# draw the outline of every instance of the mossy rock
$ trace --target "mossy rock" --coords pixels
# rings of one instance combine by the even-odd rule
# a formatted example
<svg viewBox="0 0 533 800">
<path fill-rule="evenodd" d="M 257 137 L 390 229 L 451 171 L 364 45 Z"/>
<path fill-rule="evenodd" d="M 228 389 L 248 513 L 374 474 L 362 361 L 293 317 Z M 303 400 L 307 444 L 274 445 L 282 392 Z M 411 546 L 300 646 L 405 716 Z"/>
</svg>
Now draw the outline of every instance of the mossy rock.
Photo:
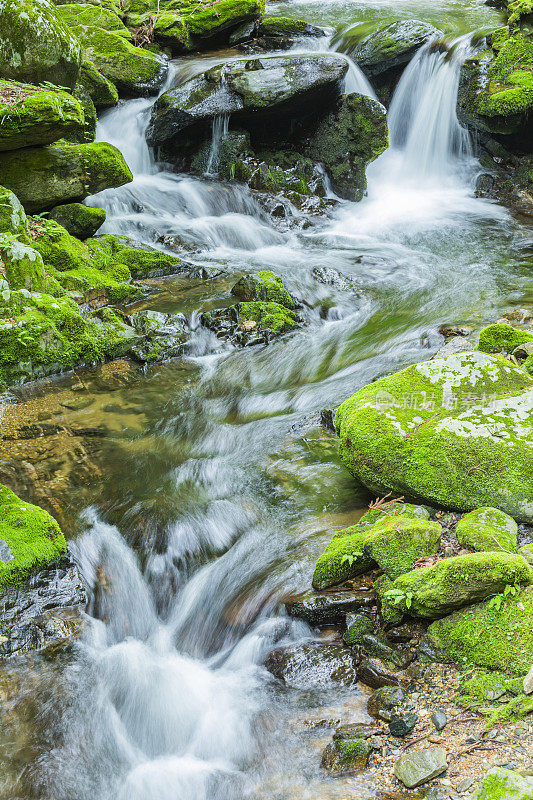
<svg viewBox="0 0 533 800">
<path fill-rule="evenodd" d="M 92 5 L 85 3 L 68 3 L 58 6 L 57 11 L 60 16 L 67 26 L 71 28 L 78 25 L 95 27 L 112 32 L 129 40 L 132 38 L 131 33 L 122 21 L 116 12 L 102 6 Z"/>
<path fill-rule="evenodd" d="M 498 508 L 519 521 L 533 522 L 533 423 L 530 412 L 533 395 L 533 380 L 523 370 L 504 359 L 478 352 L 468 352 L 417 364 L 365 387 L 343 403 L 337 411 L 335 423 L 340 436 L 341 459 L 356 478 L 379 496 L 390 492 L 434 505 L 466 511 L 486 506 Z"/>
<path fill-rule="evenodd" d="M 326 747 L 323 754 L 321 764 L 322 768 L 332 775 L 338 776 L 356 773 L 361 771 L 366 767 L 373 748 L 371 744 L 364 739 L 353 737 L 349 738 L 339 737 L 334 737 L 333 742 Z"/>
<path fill-rule="evenodd" d="M 464 547 L 471 548 L 477 551 L 503 550 L 509 552 L 517 552 L 517 537 L 518 527 L 513 518 L 496 509 L 488 507 L 475 510 L 463 516 L 455 528 L 459 542 Z"/>
<path fill-rule="evenodd" d="M 375 632 L 375 624 L 369 616 L 359 613 L 347 615 L 346 621 L 347 627 L 343 635 L 343 641 L 350 646 L 361 644 L 364 636 Z"/>
<path fill-rule="evenodd" d="M 36 213 L 60 204 L 80 200 L 107 188 L 120 186 L 132 180 L 132 175 L 121 153 L 113 145 L 105 143 L 73 144 L 60 142 L 44 147 L 33 147 L 15 151 L 0 153 L 0 183 L 13 191 L 17 196 L 28 213 Z"/>
<path fill-rule="evenodd" d="M 524 676 L 529 670 L 533 661 L 533 587 L 528 587 L 517 595 L 504 597 L 501 603 L 497 603 L 490 599 L 463 609 L 432 623 L 428 630 L 428 637 L 431 644 L 441 649 L 452 659 L 460 664 L 475 665 L 504 673 L 513 676 Z"/>
<path fill-rule="evenodd" d="M 97 118 L 97 112 L 93 102 L 89 94 L 81 84 L 77 83 L 73 91 L 73 95 L 79 102 L 83 109 L 85 123 L 82 130 L 69 133 L 63 137 L 63 141 L 75 143 L 90 143 L 94 141 L 96 136 Z"/>
<path fill-rule="evenodd" d="M 461 682 L 460 694 L 456 701 L 460 707 L 475 708 L 486 706 L 488 702 L 498 701 L 506 694 L 523 695 L 522 682 L 519 678 L 511 678 L 505 673 L 483 670 L 478 670 L 474 675 Z"/>
<path fill-rule="evenodd" d="M 351 53 L 357 64 L 368 76 L 373 78 L 386 72 L 402 67 L 409 62 L 418 49 L 427 42 L 444 34 L 431 24 L 417 20 L 401 20 L 393 23 L 370 34 L 359 41 Z"/>
<path fill-rule="evenodd" d="M 305 36 L 317 37 L 326 35 L 323 29 L 310 24 L 304 20 L 283 16 L 271 16 L 269 15 L 261 20 L 257 29 L 257 37 L 272 37 L 276 38 L 281 37 L 291 37 L 295 38 Z"/>
<path fill-rule="evenodd" d="M 514 349 L 520 345 L 533 341 L 533 332 L 517 328 L 504 323 L 498 323 L 486 327 L 481 331 L 478 345 L 476 349 L 481 352 L 488 353 L 512 353 Z"/>
<path fill-rule="evenodd" d="M 231 293 L 240 300 L 245 302 L 256 301 L 273 302 L 293 310 L 295 305 L 294 300 L 286 289 L 280 277 L 268 270 L 264 270 L 254 274 L 248 275 L 240 279 L 231 289 Z"/>
<path fill-rule="evenodd" d="M 83 109 L 79 102 L 66 92 L 39 88 L 31 85 L 1 80 L 0 85 L 0 151 L 12 150 L 33 145 L 46 145 L 70 134 L 83 130 L 85 122 Z"/>
<path fill-rule="evenodd" d="M 94 64 L 90 61 L 86 60 L 82 63 L 76 84 L 75 90 L 83 90 L 88 94 L 97 110 L 103 110 L 115 106 L 118 101 L 118 92 L 113 83 L 97 70 Z"/>
<path fill-rule="evenodd" d="M 307 155 L 323 164 L 330 178 L 334 191 L 342 197 L 354 201 L 361 200 L 366 189 L 366 167 L 388 148 L 388 130 L 386 112 L 383 106 L 376 101 L 359 94 L 353 93 L 342 97 L 336 109 L 321 119 L 311 136 L 306 151 Z"/>
<path fill-rule="evenodd" d="M 533 566 L 533 543 L 528 543 L 519 548 L 518 552 L 529 564 Z"/>
<path fill-rule="evenodd" d="M 43 261 L 40 254 L 36 249 L 22 241 L 14 234 L 0 234 L 0 257 L 4 267 L 4 273 L 10 289 L 25 289 L 35 291 L 44 291 L 56 295 L 60 289 L 55 280 L 46 273 Z"/>
<path fill-rule="evenodd" d="M 178 271 L 182 260 L 177 256 L 149 246 L 141 242 L 122 236 L 110 234 L 106 234 L 93 239 L 86 240 L 86 244 L 94 255 L 100 258 L 100 254 L 107 254 L 117 261 L 127 266 L 133 278 L 159 277 L 172 274 Z"/>
<path fill-rule="evenodd" d="M 401 515 L 396 517 L 387 517 L 376 522 L 369 531 L 364 550 L 390 578 L 394 579 L 411 569 L 418 559 L 437 553 L 439 549 L 441 540 L 441 527 L 438 523 L 420 519 L 411 518 L 407 515 Z"/>
<path fill-rule="evenodd" d="M 259 329 L 277 335 L 289 331 L 296 327 L 296 316 L 294 312 L 282 305 L 276 302 L 243 302 L 238 305 L 238 320 L 241 325 L 252 322 L 256 324 Z"/>
<path fill-rule="evenodd" d="M 479 788 L 474 797 L 474 800 L 530 800 L 533 796 L 533 779 L 529 777 L 524 777 L 513 771 L 505 769 L 501 767 L 494 767 L 487 772 L 483 779 Z"/>
<path fill-rule="evenodd" d="M 46 81 L 61 86 L 72 88 L 76 80 L 81 60 L 80 44 L 58 13 L 57 8 L 48 0 L 5 0 L 0 6 L 0 73 L 3 78 L 35 84 Z"/>
<path fill-rule="evenodd" d="M 23 207 L 16 195 L 10 190 L 0 185 L 0 233 L 7 233 L 16 234 L 18 238 L 24 241 L 29 241 L 27 234 L 27 218 Z"/>
<path fill-rule="evenodd" d="M 482 552 L 444 559 L 431 566 L 416 569 L 397 578 L 384 596 L 383 602 L 413 616 L 424 618 L 435 618 L 504 591 L 509 586 L 528 585 L 533 582 L 533 569 L 520 555 L 501 552 Z"/>
<path fill-rule="evenodd" d="M 71 203 L 57 206 L 48 213 L 48 218 L 56 222 L 68 231 L 70 235 L 82 240 L 92 237 L 104 223 L 106 218 L 106 210 L 84 205 L 80 203 Z"/>
<path fill-rule="evenodd" d="M 428 520 L 430 515 L 427 508 L 421 505 L 416 505 L 408 503 L 391 501 L 385 508 L 372 508 L 365 512 L 359 521 L 361 523 L 375 523 L 386 518 L 404 515 L 421 519 Z"/>
<path fill-rule="evenodd" d="M 144 49 L 135 46 L 118 34 L 88 26 L 76 26 L 73 30 L 81 41 L 84 59 L 93 62 L 96 68 L 110 81 L 116 86 L 120 96 L 127 97 L 147 96 L 155 94 L 162 85 L 168 72 L 168 64 L 155 55 Z"/>
<path fill-rule="evenodd" d="M 58 524 L 49 513 L 39 507 L 23 501 L 5 486 L 0 485 L 0 589 L 12 588 L 19 585 L 34 572 L 59 559 L 66 550 L 66 543 Z"/>
</svg>

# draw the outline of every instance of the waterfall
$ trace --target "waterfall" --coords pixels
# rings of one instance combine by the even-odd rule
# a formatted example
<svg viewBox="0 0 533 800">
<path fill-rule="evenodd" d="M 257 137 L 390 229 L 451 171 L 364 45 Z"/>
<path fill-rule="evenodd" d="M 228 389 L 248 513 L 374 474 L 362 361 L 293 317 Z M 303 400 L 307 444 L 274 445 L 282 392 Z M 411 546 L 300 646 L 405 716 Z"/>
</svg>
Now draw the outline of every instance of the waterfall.
<svg viewBox="0 0 533 800">
<path fill-rule="evenodd" d="M 456 113 L 457 94 L 461 67 L 470 51 L 470 34 L 456 40 L 445 48 L 433 42 L 424 45 L 409 64 L 402 76 L 394 94 L 389 111 L 389 123 L 391 147 L 403 151 L 402 171 L 407 175 L 416 176 L 418 180 L 441 176 L 446 178 L 459 162 L 463 162 L 472 157 L 472 149 L 468 131 L 459 124 Z"/>
<path fill-rule="evenodd" d="M 218 175 L 218 171 L 220 156 L 220 148 L 222 143 L 227 136 L 229 123 L 229 114 L 223 114 L 214 118 L 212 125 L 212 139 L 206 168 L 205 175 L 210 177 Z"/>
</svg>

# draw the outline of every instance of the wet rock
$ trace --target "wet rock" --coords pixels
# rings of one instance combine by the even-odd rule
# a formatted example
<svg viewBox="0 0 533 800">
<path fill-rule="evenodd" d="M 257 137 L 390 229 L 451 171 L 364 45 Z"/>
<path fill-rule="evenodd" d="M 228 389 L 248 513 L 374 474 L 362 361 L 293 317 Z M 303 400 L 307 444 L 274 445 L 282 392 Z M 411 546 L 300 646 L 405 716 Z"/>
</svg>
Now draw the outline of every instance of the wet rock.
<svg viewBox="0 0 533 800">
<path fill-rule="evenodd" d="M 425 748 L 415 752 L 411 751 L 407 752 L 396 761 L 394 768 L 395 777 L 403 783 L 408 788 L 414 788 L 427 782 L 433 778 L 445 772 L 448 766 L 445 747 L 435 747 Z"/>
<path fill-rule="evenodd" d="M 295 302 L 283 284 L 281 278 L 270 271 L 265 270 L 254 274 L 247 275 L 240 279 L 231 289 L 231 293 L 241 301 L 247 302 L 256 301 L 275 302 L 290 308 L 295 307 Z"/>
<path fill-rule="evenodd" d="M 431 714 L 431 719 L 437 731 L 442 731 L 445 727 L 447 725 L 448 719 L 445 713 L 440 711 L 436 711 Z"/>
<path fill-rule="evenodd" d="M 393 648 L 384 635 L 364 634 L 362 637 L 362 643 L 364 651 L 369 654 L 390 662 L 401 668 L 405 668 L 413 660 L 413 656 L 410 652 L 397 650 Z"/>
<path fill-rule="evenodd" d="M 453 324 L 442 324 L 439 329 L 439 333 L 445 337 L 445 339 L 448 339 L 456 337 L 461 337 L 465 338 L 472 333 L 472 329 L 469 325 Z"/>
<path fill-rule="evenodd" d="M 315 267 L 312 272 L 313 278 L 322 284 L 331 286 L 340 291 L 358 292 L 358 287 L 355 281 L 332 268 L 328 267 Z"/>
<path fill-rule="evenodd" d="M 322 37 L 327 34 L 323 29 L 308 23 L 302 20 L 281 16 L 269 16 L 263 18 L 259 24 L 257 30 L 258 37 L 279 38 L 318 37 Z"/>
<path fill-rule="evenodd" d="M 405 699 L 405 695 L 403 689 L 399 687 L 389 686 L 378 688 L 378 689 L 371 694 L 367 703 L 367 710 L 370 715 L 388 722 L 391 718 L 394 711 Z"/>
<path fill-rule="evenodd" d="M 467 339 L 461 336 L 456 336 L 451 338 L 437 351 L 433 357 L 434 359 L 456 354 L 470 351 L 474 349 L 474 344 Z"/>
<path fill-rule="evenodd" d="M 332 744 L 328 745 L 324 751 L 321 763 L 322 768 L 334 776 L 338 776 L 350 774 L 361 771 L 366 767 L 373 748 L 371 744 L 363 739 L 352 735 L 347 730 L 344 734 L 334 735 Z"/>
<path fill-rule="evenodd" d="M 396 22 L 369 35 L 360 41 L 352 51 L 351 55 L 365 74 L 372 78 L 407 64 L 419 48 L 426 43 L 443 35 L 443 33 L 430 24 L 417 20 L 407 20 Z"/>
<path fill-rule="evenodd" d="M 271 56 L 249 60 L 244 65 L 240 62 L 212 68 L 178 87 L 163 94 L 156 102 L 147 134 L 147 140 L 152 146 L 179 145 L 190 140 L 191 136 L 198 142 L 198 130 L 208 133 L 213 119 L 222 114 L 231 114 L 234 121 L 246 129 L 264 127 L 269 119 L 275 119 L 278 131 L 284 119 L 297 120 L 329 102 L 339 94 L 341 82 L 347 72 L 347 63 L 340 56 L 313 54 L 303 55 Z"/>
<path fill-rule="evenodd" d="M 58 563 L 43 569 L 16 588 L 0 591 L 0 600 L 2 607 L 2 634 L 0 646 L 0 658 L 7 658 L 31 650 L 40 650 L 49 646 L 67 643 L 80 635 L 83 625 L 82 611 L 87 602 L 87 596 L 76 565 L 71 555 L 67 552 Z"/>
<path fill-rule="evenodd" d="M 365 634 L 373 633 L 375 629 L 375 624 L 369 616 L 364 614 L 350 614 L 346 616 L 346 630 L 343 635 L 343 639 L 345 643 L 352 646 L 362 644 Z"/>
<path fill-rule="evenodd" d="M 359 680 L 372 688 L 379 688 L 387 686 L 400 686 L 407 687 L 411 682 L 409 676 L 397 669 L 395 665 L 387 663 L 376 657 L 362 659 L 359 665 L 357 673 Z"/>
<path fill-rule="evenodd" d="M 425 632 L 426 629 L 423 625 L 415 623 L 408 623 L 387 629 L 387 636 L 392 643 L 404 643 L 420 639 Z"/>
<path fill-rule="evenodd" d="M 414 729 L 418 721 L 417 715 L 413 712 L 406 713 L 392 713 L 389 723 L 389 729 L 391 734 L 396 737 L 402 738 L 410 734 Z"/>
<path fill-rule="evenodd" d="M 365 96 L 354 93 L 341 97 L 336 108 L 321 120 L 310 138 L 306 151 L 307 155 L 323 164 L 330 178 L 333 189 L 340 197 L 354 201 L 361 200 L 366 190 L 366 166 L 377 158 L 388 146 L 388 129 L 385 109 L 380 103 Z"/>
<path fill-rule="evenodd" d="M 215 333 L 218 338 L 230 339 L 233 344 L 244 346 L 249 346 L 262 343 L 268 343 L 273 337 L 287 332 L 295 328 L 299 318 L 293 310 L 275 302 L 268 302 L 257 301 L 239 303 L 224 309 L 205 312 L 200 315 L 201 324 Z"/>
<path fill-rule="evenodd" d="M 267 669 L 276 677 L 284 681 L 287 685 L 302 689 L 327 688 L 342 685 L 350 687 L 356 684 L 357 678 L 353 656 L 350 650 L 338 645 L 313 644 L 295 645 L 277 649 L 269 656 L 266 662 Z"/>
<path fill-rule="evenodd" d="M 372 590 L 357 590 L 355 591 L 339 591 L 320 594 L 312 592 L 308 592 L 302 596 L 291 599 L 285 603 L 286 610 L 289 615 L 303 620 L 312 626 L 318 627 L 343 624 L 347 613 L 355 611 L 362 607 L 369 607 L 374 601 L 374 596 Z M 373 624 L 367 616 L 365 618 L 373 629 Z"/>
<path fill-rule="evenodd" d="M 336 740 L 348 740 L 354 738 L 363 739 L 368 739 L 372 737 L 377 736 L 383 733 L 383 728 L 377 724 L 369 723 L 350 723 L 352 724 L 341 725 L 335 732 L 333 739 Z"/>
</svg>

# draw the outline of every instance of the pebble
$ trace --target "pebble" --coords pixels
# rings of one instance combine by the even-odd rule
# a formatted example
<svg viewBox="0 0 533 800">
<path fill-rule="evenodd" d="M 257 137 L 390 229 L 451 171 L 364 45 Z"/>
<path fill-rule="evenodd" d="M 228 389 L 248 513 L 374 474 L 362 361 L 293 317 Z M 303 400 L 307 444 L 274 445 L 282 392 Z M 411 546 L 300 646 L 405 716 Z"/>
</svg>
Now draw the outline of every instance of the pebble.
<svg viewBox="0 0 533 800">
<path fill-rule="evenodd" d="M 440 731 L 444 729 L 448 721 L 447 717 L 445 713 L 440 711 L 434 711 L 431 716 L 431 721 L 432 719 L 433 724 L 437 731 Z"/>
<path fill-rule="evenodd" d="M 392 714 L 389 726 L 390 731 L 393 736 L 404 737 L 411 733 L 417 724 L 418 718 L 416 714 L 411 712 L 406 714 Z"/>
<path fill-rule="evenodd" d="M 474 784 L 474 779 L 470 777 L 467 777 L 458 782 L 455 786 L 455 789 L 461 794 L 467 791 Z"/>
</svg>

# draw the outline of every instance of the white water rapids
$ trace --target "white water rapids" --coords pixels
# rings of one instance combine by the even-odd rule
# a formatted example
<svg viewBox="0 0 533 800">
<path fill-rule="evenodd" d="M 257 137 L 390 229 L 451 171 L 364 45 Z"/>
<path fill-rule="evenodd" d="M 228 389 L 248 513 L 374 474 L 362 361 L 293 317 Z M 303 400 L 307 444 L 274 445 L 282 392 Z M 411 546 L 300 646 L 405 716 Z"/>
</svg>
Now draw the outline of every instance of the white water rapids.
<svg viewBox="0 0 533 800">
<path fill-rule="evenodd" d="M 459 43 L 452 56 L 424 47 L 404 73 L 390 106 L 391 147 L 368 171 L 368 196 L 359 204 L 341 203 L 333 218 L 300 233 L 276 229 L 249 189 L 159 170 L 143 139 L 152 100 L 133 100 L 107 113 L 99 123 L 98 138 L 118 145 L 135 175 L 132 184 L 94 196 L 91 201 L 108 209 L 104 232 L 123 233 L 161 247 L 161 237 L 174 238 L 192 249 L 190 260 L 243 272 L 270 267 L 300 296 L 318 298 L 324 290 L 310 275 L 311 266 L 329 266 L 357 279 L 366 299 L 358 303 L 340 295 L 328 317 L 284 340 L 257 351 L 199 354 L 200 385 L 165 397 L 164 416 L 152 427 L 151 436 L 184 451 L 150 498 L 153 508 L 172 505 L 173 513 L 157 546 L 133 551 L 123 534 L 92 510 L 87 513 L 88 530 L 75 545 L 91 594 L 92 627 L 65 679 L 70 695 L 61 719 L 59 743 L 42 755 L 36 771 L 41 800 L 230 800 L 250 797 L 277 800 L 345 797 L 319 783 L 315 751 L 305 754 L 297 742 L 274 735 L 291 706 L 290 696 L 276 688 L 262 662 L 276 644 L 306 640 L 313 633 L 302 624 L 286 619 L 277 606 L 281 593 L 306 588 L 319 543 L 300 555 L 310 534 L 301 523 L 302 508 L 311 505 L 317 529 L 337 490 L 338 468 L 328 483 L 315 463 L 291 485 L 292 507 L 259 475 L 258 462 L 279 449 L 290 425 L 306 413 L 335 404 L 377 375 L 423 357 L 438 343 L 436 329 L 446 314 L 469 317 L 490 312 L 498 296 L 498 266 L 491 260 L 496 234 L 503 250 L 515 235 L 504 209 L 473 197 L 472 183 L 477 166 L 454 112 L 463 43 Z M 140 488 L 150 480 L 134 453 L 124 480 Z M 290 477 L 295 454 L 278 455 L 277 469 Z M 365 88 L 366 81 L 352 64 L 349 88 Z M 154 457 L 163 459 L 164 447 L 154 444 Z"/>
</svg>

